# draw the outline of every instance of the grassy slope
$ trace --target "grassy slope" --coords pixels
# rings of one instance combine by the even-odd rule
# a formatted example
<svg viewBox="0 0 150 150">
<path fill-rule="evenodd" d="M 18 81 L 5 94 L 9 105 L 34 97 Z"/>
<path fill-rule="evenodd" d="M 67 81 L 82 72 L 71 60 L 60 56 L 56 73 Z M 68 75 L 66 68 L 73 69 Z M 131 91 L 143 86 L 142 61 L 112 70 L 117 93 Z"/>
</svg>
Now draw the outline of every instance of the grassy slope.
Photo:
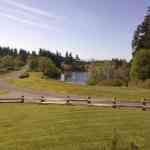
<svg viewBox="0 0 150 150">
<path fill-rule="evenodd" d="M 0 91 L 0 96 L 5 95 L 9 94 L 8 93 L 8 91 Z"/>
<path fill-rule="evenodd" d="M 127 140 L 136 142 L 137 144 L 141 146 L 140 150 L 149 150 L 150 144 L 149 140 L 150 138 L 150 130 L 149 126 L 150 122 L 149 115 L 150 117 L 150 112 L 144 112 L 140 110 L 123 110 L 101 109 L 92 107 L 66 106 L 47 105 L 47 106 L 38 105 L 20 104 L 0 104 L 0 149 L 5 150 L 99 150 L 99 147 L 105 143 L 109 143 L 111 139 L 114 129 L 116 129 L 121 135 L 126 142 Z"/>
<path fill-rule="evenodd" d="M 150 90 L 135 88 L 116 87 L 107 87 L 93 86 L 75 85 L 66 83 L 59 81 L 53 80 L 49 80 L 41 79 L 41 74 L 39 73 L 31 73 L 30 76 L 30 78 L 25 79 L 11 80 L 10 82 L 18 86 L 18 87 L 29 88 L 36 90 L 40 90 L 47 91 L 55 92 L 68 95 L 79 95 L 96 97 L 103 98 L 111 98 L 115 96 L 120 99 L 131 100 L 140 100 L 144 98 L 150 98 Z"/>
</svg>

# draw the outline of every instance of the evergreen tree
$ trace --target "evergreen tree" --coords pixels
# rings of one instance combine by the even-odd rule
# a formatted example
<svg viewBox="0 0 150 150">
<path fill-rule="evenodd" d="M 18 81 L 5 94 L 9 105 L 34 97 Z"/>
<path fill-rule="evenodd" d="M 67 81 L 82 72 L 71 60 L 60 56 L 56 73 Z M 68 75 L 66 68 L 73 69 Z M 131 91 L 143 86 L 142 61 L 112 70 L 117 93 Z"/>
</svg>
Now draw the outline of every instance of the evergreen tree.
<svg viewBox="0 0 150 150">
<path fill-rule="evenodd" d="M 139 25 L 138 25 L 137 29 L 134 34 L 134 37 L 132 42 L 133 54 L 135 54 L 138 50 L 143 49 L 150 49 L 150 8 L 149 6 L 147 13 L 144 18 L 144 21 Z"/>
<path fill-rule="evenodd" d="M 77 54 L 75 58 L 77 60 L 75 61 L 80 61 L 79 55 Z"/>
<path fill-rule="evenodd" d="M 20 49 L 19 54 L 20 57 L 25 64 L 28 57 L 28 54 L 26 50 Z"/>
<path fill-rule="evenodd" d="M 13 52 L 14 54 L 12 55 L 16 57 L 18 55 L 17 50 L 17 49 L 14 49 Z"/>
<path fill-rule="evenodd" d="M 139 50 L 141 51 L 137 51 L 133 59 L 130 72 L 130 78 L 133 80 L 143 80 L 150 79 L 150 50 L 144 49 Z"/>
<path fill-rule="evenodd" d="M 50 59 L 47 57 L 39 57 L 38 62 L 39 67 L 39 71 L 41 71 L 45 77 L 46 76 L 52 78 L 56 78 L 56 79 L 60 77 L 61 72 L 60 69 L 58 69 L 51 59 Z"/>
</svg>

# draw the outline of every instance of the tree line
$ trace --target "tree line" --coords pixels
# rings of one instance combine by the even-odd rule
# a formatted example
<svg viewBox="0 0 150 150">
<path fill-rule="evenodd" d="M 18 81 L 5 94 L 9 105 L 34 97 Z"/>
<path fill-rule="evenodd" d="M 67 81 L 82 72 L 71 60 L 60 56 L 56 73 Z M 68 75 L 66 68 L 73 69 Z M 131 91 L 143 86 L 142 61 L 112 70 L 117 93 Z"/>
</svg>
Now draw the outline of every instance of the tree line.
<svg viewBox="0 0 150 150">
<path fill-rule="evenodd" d="M 30 65 L 29 66 L 30 71 L 39 71 L 43 72 L 43 75 L 46 76 L 54 78 L 60 77 L 59 76 L 62 70 L 64 69 L 62 64 L 70 65 L 71 66 L 76 66 L 73 64 L 78 64 L 80 67 L 80 63 L 81 65 L 83 61 L 82 62 L 77 54 L 74 58 L 72 55 L 72 53 L 66 52 L 66 55 L 64 56 L 59 52 L 54 53 L 48 50 L 43 49 L 39 49 L 39 51 L 38 52 L 34 51 L 31 52 L 23 49 L 18 50 L 15 48 L 4 47 L 0 47 L 0 72 L 3 73 L 13 70 L 18 70 L 22 67 L 26 65 Z M 75 68 L 76 67 L 72 68 L 75 69 Z"/>
</svg>

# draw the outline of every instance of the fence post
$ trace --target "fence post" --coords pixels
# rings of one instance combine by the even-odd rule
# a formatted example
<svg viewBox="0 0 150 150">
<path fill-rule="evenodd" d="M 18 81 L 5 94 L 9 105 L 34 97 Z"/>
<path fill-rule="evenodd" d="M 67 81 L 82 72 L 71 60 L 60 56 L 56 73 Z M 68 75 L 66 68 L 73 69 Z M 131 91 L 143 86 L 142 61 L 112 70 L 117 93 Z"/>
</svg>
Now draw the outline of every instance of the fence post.
<svg viewBox="0 0 150 150">
<path fill-rule="evenodd" d="M 45 102 L 44 97 L 45 96 L 41 96 L 41 102 Z"/>
<path fill-rule="evenodd" d="M 24 103 L 24 96 L 21 96 L 21 103 Z"/>
<path fill-rule="evenodd" d="M 90 104 L 91 104 L 91 97 L 88 97 L 87 99 L 87 103 Z"/>
<path fill-rule="evenodd" d="M 117 104 L 116 106 L 117 102 L 116 103 L 117 99 L 118 98 L 114 97 L 112 103 L 113 105 L 112 106 L 113 108 L 117 108 Z"/>
<path fill-rule="evenodd" d="M 144 98 L 142 102 L 142 110 L 145 111 L 146 111 L 146 99 Z"/>
<path fill-rule="evenodd" d="M 70 100 L 71 100 L 70 96 L 67 96 L 66 104 L 70 104 Z"/>
</svg>

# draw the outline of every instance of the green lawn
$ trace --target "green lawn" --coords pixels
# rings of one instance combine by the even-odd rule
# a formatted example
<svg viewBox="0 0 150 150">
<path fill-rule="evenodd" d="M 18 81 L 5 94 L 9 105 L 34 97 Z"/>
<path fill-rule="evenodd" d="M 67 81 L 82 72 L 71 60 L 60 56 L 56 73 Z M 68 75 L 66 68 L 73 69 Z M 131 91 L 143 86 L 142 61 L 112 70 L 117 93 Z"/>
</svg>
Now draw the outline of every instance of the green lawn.
<svg viewBox="0 0 150 150">
<path fill-rule="evenodd" d="M 10 80 L 10 83 L 14 84 L 19 87 L 22 88 L 30 88 L 34 90 L 47 91 L 63 94 L 68 95 L 72 95 L 87 96 L 85 97 L 90 96 L 98 98 L 106 98 L 113 99 L 111 98 L 116 97 L 120 100 L 140 100 L 144 98 L 150 98 L 150 90 L 144 89 L 135 88 L 117 87 L 107 87 L 93 86 L 81 85 L 77 85 L 66 83 L 60 81 L 52 80 L 48 79 L 50 80 L 41 79 L 41 74 L 39 73 L 30 73 L 30 78 L 14 80 Z"/>
<path fill-rule="evenodd" d="M 8 91 L 5 91 L 1 90 L 0 92 L 0 96 L 5 95 L 9 94 L 8 93 Z"/>
<path fill-rule="evenodd" d="M 0 104 L 0 149 L 3 150 L 101 150 L 102 145 L 106 145 L 111 142 L 112 136 L 114 133 L 114 128 L 119 133 L 124 142 L 133 142 L 137 144 L 140 148 L 140 150 L 149 150 L 150 146 L 150 127 L 149 129 L 150 121 L 150 112 L 148 111 L 145 112 L 140 110 L 125 110 L 103 109 L 92 107 L 70 106 L 48 105 L 26 104 Z"/>
</svg>

